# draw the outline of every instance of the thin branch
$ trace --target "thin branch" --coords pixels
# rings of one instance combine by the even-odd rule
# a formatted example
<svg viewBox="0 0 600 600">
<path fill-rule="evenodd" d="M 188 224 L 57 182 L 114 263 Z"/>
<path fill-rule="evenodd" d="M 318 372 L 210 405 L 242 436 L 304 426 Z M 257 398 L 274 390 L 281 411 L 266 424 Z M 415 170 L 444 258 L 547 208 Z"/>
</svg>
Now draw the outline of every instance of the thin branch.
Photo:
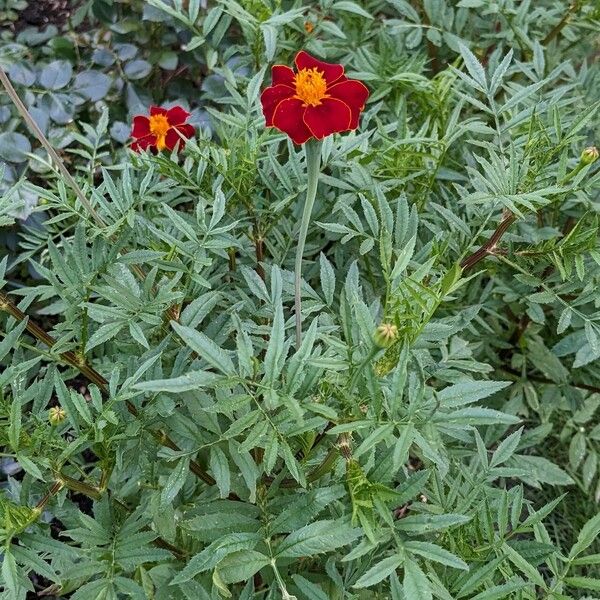
<svg viewBox="0 0 600 600">
<path fill-rule="evenodd" d="M 99 227 L 106 227 L 106 224 L 88 200 L 80 187 L 65 167 L 63 162 L 33 118 L 15 90 L 4 70 L 0 66 L 0 80 L 7 93 L 28 126 L 41 144 L 49 154 L 56 167 L 74 192 L 81 203 L 86 209 Z"/>
<path fill-rule="evenodd" d="M 575 1 L 571 3 L 567 11 L 563 16 L 559 22 L 555 26 L 546 36 L 541 43 L 544 47 L 545 46 L 550 43 L 553 39 L 557 37 L 558 35 L 571 19 L 574 13 L 578 11 L 580 5 L 579 1 L 575 0 Z"/>
<path fill-rule="evenodd" d="M 30 318 L 13 303 L 6 294 L 0 291 L 0 310 L 6 312 L 19 321 L 27 320 L 26 329 L 32 335 L 51 349 L 55 346 L 56 340 Z M 59 354 L 63 361 L 76 369 L 90 381 L 97 385 L 103 394 L 108 395 L 108 381 L 84 360 L 72 352 L 68 351 Z M 177 452 L 181 450 L 179 446 L 164 432 L 160 430 L 149 430 L 158 443 Z M 215 485 L 215 480 L 196 462 L 191 460 L 189 468 L 199 478 L 209 485 Z M 129 412 L 135 417 L 139 417 L 139 409 L 130 401 L 126 399 L 125 404 Z"/>
<path fill-rule="evenodd" d="M 463 270 L 463 272 L 471 268 L 481 260 L 494 253 L 496 247 L 499 241 L 516 219 L 516 217 L 513 213 L 509 213 L 502 218 L 502 220 L 490 238 L 473 253 L 463 260 L 460 265 Z"/>
</svg>

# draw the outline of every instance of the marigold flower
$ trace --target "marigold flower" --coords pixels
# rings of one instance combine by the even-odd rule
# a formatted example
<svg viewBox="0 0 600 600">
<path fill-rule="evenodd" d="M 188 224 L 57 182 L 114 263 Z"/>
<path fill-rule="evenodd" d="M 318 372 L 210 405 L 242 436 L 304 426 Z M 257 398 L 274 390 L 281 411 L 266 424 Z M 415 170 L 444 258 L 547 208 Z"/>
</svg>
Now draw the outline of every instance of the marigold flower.
<svg viewBox="0 0 600 600">
<path fill-rule="evenodd" d="M 191 114 L 178 105 L 169 109 L 153 106 L 150 109 L 150 116 L 138 115 L 133 118 L 133 125 L 131 135 L 135 139 L 131 146 L 134 151 L 139 152 L 149 149 L 153 151 L 161 151 L 165 149 L 172 151 L 179 142 L 179 151 L 185 146 L 185 140 L 180 137 L 191 138 L 195 132 L 194 126 L 185 123 Z"/>
<path fill-rule="evenodd" d="M 289 135 L 294 143 L 302 144 L 311 138 L 321 139 L 334 133 L 357 129 L 359 122 L 359 118 L 369 94 L 367 87 L 361 82 L 346 78 L 343 65 L 323 62 L 300 50 L 295 59 L 296 71 L 286 65 L 275 65 L 272 69 L 272 85 L 264 90 L 261 96 L 261 102 L 267 126 L 276 128 Z"/>
</svg>

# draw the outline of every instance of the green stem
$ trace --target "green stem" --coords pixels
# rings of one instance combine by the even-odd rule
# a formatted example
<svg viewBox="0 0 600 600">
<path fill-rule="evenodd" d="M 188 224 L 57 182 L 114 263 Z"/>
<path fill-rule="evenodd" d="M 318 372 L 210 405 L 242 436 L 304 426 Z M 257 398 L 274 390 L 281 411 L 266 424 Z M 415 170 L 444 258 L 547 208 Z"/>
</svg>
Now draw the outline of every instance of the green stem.
<svg viewBox="0 0 600 600">
<path fill-rule="evenodd" d="M 302 337 L 301 293 L 301 274 L 303 254 L 311 215 L 316 196 L 317 189 L 320 170 L 321 150 L 321 142 L 317 140 L 309 140 L 305 145 L 306 164 L 307 172 L 307 192 L 302 217 L 301 225 L 298 239 L 295 262 L 295 305 L 296 327 L 296 347 L 300 348 Z"/>
</svg>

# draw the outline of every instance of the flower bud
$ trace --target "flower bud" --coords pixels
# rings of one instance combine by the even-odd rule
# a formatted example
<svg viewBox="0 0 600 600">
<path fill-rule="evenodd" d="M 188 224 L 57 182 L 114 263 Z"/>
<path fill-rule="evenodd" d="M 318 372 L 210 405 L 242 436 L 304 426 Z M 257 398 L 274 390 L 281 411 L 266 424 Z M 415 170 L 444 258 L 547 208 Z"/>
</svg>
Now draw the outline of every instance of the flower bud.
<svg viewBox="0 0 600 600">
<path fill-rule="evenodd" d="M 376 344 L 382 348 L 386 348 L 392 345 L 398 336 L 398 329 L 396 325 L 391 323 L 383 323 L 377 327 L 374 338 Z"/>
<path fill-rule="evenodd" d="M 57 425 L 64 421 L 66 417 L 66 412 L 62 407 L 58 406 L 54 406 L 49 409 L 48 414 L 48 419 L 51 425 Z"/>
<path fill-rule="evenodd" d="M 598 148 L 594 146 L 591 146 L 584 149 L 581 154 L 580 158 L 580 162 L 585 165 L 589 165 L 595 162 L 599 158 L 600 154 Z"/>
</svg>

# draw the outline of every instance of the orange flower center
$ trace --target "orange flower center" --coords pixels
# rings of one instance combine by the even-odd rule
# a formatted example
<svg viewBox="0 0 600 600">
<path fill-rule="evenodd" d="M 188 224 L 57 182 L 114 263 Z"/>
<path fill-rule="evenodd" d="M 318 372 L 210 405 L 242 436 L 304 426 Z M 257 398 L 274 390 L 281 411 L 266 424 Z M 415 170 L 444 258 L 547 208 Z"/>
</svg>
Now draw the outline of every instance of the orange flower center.
<svg viewBox="0 0 600 600">
<path fill-rule="evenodd" d="M 300 70 L 295 76 L 296 97 L 304 102 L 305 105 L 314 106 L 320 105 L 322 100 L 327 97 L 327 83 L 323 73 L 316 68 L 308 69 L 305 68 Z"/>
<path fill-rule="evenodd" d="M 156 136 L 156 146 L 158 150 L 163 150 L 166 146 L 166 135 L 170 128 L 171 127 L 165 114 L 157 114 L 149 117 L 149 125 L 151 133 Z"/>
</svg>

